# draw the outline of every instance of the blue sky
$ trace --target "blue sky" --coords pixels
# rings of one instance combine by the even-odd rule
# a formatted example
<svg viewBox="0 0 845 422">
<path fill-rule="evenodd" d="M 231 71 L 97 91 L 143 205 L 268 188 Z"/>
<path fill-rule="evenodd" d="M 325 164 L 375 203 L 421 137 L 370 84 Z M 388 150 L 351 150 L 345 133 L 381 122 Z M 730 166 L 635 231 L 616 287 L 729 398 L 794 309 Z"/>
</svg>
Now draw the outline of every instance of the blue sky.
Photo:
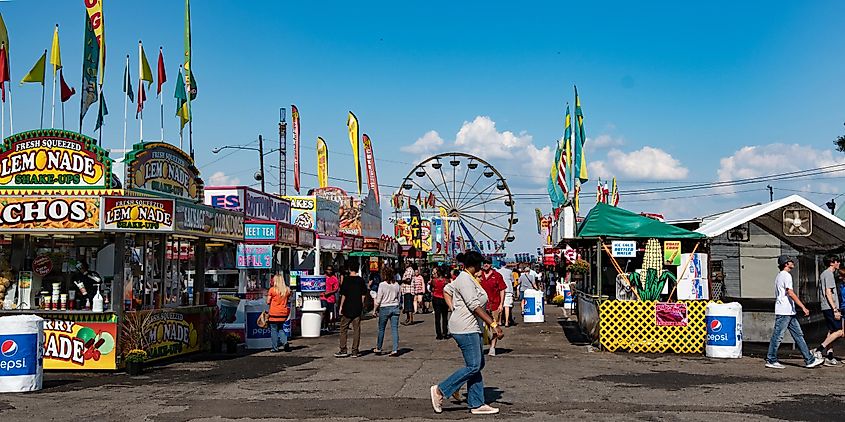
<svg viewBox="0 0 845 422">
<path fill-rule="evenodd" d="M 251 183 L 256 161 L 253 152 L 238 152 L 220 160 L 209 151 L 215 146 L 252 143 L 259 133 L 276 143 L 278 108 L 296 104 L 302 113 L 303 170 L 313 171 L 315 138 L 322 135 L 330 147 L 330 176 L 352 178 L 345 112 L 353 110 L 374 142 L 381 184 L 395 185 L 423 155 L 446 150 L 476 151 L 503 172 L 517 195 L 544 191 L 551 145 L 562 134 L 565 103 L 573 101 L 572 84 L 578 84 L 586 117 L 591 175 L 618 176 L 624 208 L 665 213 L 669 217 L 692 217 L 769 199 L 765 184 L 740 187 L 741 192 L 705 191 L 626 198 L 624 190 L 750 177 L 844 162 L 845 155 L 832 151 L 832 141 L 844 132 L 845 37 L 840 34 L 845 3 L 834 1 L 796 2 L 605 2 L 585 3 L 534 2 L 515 7 L 514 2 L 225 2 L 195 1 L 192 6 L 194 69 L 200 92 L 194 107 L 194 136 L 197 161 L 208 181 Z M 106 93 L 110 111 L 103 134 L 105 147 L 121 149 L 123 128 L 121 83 L 125 55 L 130 53 L 132 78 L 137 78 L 137 40 L 142 40 L 153 68 L 159 45 L 164 46 L 169 82 L 164 86 L 166 139 L 178 143 L 172 86 L 182 54 L 183 3 L 172 1 L 105 2 L 108 53 Z M 19 81 L 51 41 L 53 25 L 59 23 L 66 80 L 79 89 L 84 8 L 81 1 L 12 1 L 0 4 L 9 31 L 13 81 Z M 776 198 L 800 191 L 819 204 L 840 193 L 841 174 L 830 178 L 789 180 L 773 182 Z M 15 130 L 38 128 L 40 88 L 14 84 Z M 534 206 L 548 211 L 548 201 L 518 195 L 520 218 L 515 249 L 534 251 L 537 241 L 532 220 Z M 158 100 L 151 94 L 145 121 L 146 139 L 158 138 Z M 68 121 L 75 121 L 80 101 L 77 95 L 66 106 Z M 138 126 L 130 110 L 129 142 L 138 140 Z M 83 133 L 92 134 L 96 109 L 91 109 Z M 668 200 L 666 198 L 718 193 L 727 195 Z M 315 177 L 303 176 L 303 186 L 314 186 Z M 48 123 L 51 88 L 48 84 L 46 119 Z M 583 202 L 590 204 L 593 190 L 588 187 Z M 351 190 L 352 184 L 340 181 L 339 186 Z"/>
</svg>

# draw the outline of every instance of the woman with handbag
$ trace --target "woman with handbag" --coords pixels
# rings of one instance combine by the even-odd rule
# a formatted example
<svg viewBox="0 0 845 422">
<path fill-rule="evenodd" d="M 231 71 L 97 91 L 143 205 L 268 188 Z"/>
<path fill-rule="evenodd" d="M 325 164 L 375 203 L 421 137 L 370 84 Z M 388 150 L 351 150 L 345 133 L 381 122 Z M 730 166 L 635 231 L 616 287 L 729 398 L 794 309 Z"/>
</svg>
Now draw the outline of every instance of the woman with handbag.
<svg viewBox="0 0 845 422">
<path fill-rule="evenodd" d="M 290 352 L 290 347 L 286 334 L 282 328 L 290 313 L 289 302 L 291 292 L 290 288 L 286 285 L 282 275 L 273 275 L 272 280 L 273 285 L 268 291 L 266 300 L 269 307 L 268 321 L 271 331 L 271 341 L 272 345 L 271 352 L 280 352 L 279 347 L 282 346 L 285 352 Z"/>
<path fill-rule="evenodd" d="M 441 413 L 443 399 L 456 393 L 463 384 L 467 384 L 467 403 L 473 415 L 497 414 L 500 410 L 484 403 L 484 389 L 481 371 L 484 367 L 483 334 L 490 330 L 490 334 L 501 340 L 505 334 L 486 310 L 488 296 L 475 275 L 480 270 L 483 259 L 482 255 L 474 250 L 463 254 L 458 254 L 456 259 L 464 265 L 464 271 L 451 283 L 444 288 L 444 298 L 452 310 L 449 322 L 449 331 L 461 350 L 466 367 L 459 369 L 438 385 L 433 385 L 430 389 L 432 405 L 436 413 Z"/>
</svg>

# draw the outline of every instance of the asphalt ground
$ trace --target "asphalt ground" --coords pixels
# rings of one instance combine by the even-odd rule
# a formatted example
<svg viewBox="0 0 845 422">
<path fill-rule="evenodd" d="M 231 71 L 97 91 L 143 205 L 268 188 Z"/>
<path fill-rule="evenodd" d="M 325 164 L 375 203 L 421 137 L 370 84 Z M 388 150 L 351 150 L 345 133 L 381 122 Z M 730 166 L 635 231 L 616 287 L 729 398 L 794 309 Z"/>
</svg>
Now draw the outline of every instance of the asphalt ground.
<svg viewBox="0 0 845 422">
<path fill-rule="evenodd" d="M 508 327 L 497 356 L 489 359 L 483 373 L 487 400 L 503 411 L 497 416 L 473 416 L 463 404 L 446 403 L 443 414 L 435 414 L 430 405 L 429 388 L 463 364 L 455 342 L 434 340 L 433 314 L 417 315 L 418 324 L 400 327 L 400 358 L 367 354 L 358 358 L 337 359 L 332 356 L 338 349 L 337 333 L 316 339 L 295 339 L 292 353 L 242 352 L 237 355 L 195 355 L 186 360 L 148 368 L 143 376 L 131 377 L 122 373 L 46 373 L 42 392 L 0 395 L 0 421 L 86 420 L 91 421 L 268 421 L 272 420 L 327 421 L 496 419 L 501 420 L 577 420 L 645 421 L 686 420 L 711 422 L 788 420 L 795 421 L 832 421 L 845 419 L 845 366 L 804 369 L 799 355 L 783 347 L 781 354 L 786 370 L 766 370 L 759 355 L 733 360 L 708 359 L 702 356 L 652 355 L 601 352 L 569 341 L 564 332 L 573 333 L 559 308 L 547 308 L 546 323 Z M 375 346 L 377 328 L 375 319 L 362 323 L 362 351 Z"/>
</svg>

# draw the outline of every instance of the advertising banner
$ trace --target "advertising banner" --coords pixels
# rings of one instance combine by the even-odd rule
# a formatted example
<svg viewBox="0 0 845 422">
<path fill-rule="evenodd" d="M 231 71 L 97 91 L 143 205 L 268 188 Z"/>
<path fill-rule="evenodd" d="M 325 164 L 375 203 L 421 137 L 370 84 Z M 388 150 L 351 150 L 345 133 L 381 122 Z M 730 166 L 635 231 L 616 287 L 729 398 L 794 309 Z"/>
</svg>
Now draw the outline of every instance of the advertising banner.
<svg viewBox="0 0 845 422">
<path fill-rule="evenodd" d="M 119 350 L 116 343 L 117 333 L 117 320 L 114 314 L 101 314 L 97 315 L 85 316 L 70 315 L 53 319 L 47 318 L 44 322 L 44 368 L 48 370 L 112 370 L 117 369 L 116 360 Z"/>
<path fill-rule="evenodd" d="M 681 241 L 670 241 L 666 240 L 668 241 L 664 241 L 664 265 L 668 265 L 677 266 L 681 265 Z"/>
<path fill-rule="evenodd" d="M 200 350 L 204 341 L 204 328 L 210 316 L 210 308 L 202 307 L 167 309 L 138 312 L 152 313 L 143 337 L 147 340 L 146 350 L 148 354 L 148 360 L 154 361 L 195 352 Z"/>
<path fill-rule="evenodd" d="M 133 145 L 132 151 L 126 155 L 126 173 L 125 182 L 126 188 L 153 194 L 179 198 L 197 202 L 203 199 L 203 188 L 202 181 L 199 177 L 199 172 L 190 156 L 176 146 L 163 142 L 144 142 Z"/>
<path fill-rule="evenodd" d="M 270 223 L 244 223 L 244 239 L 254 241 L 276 241 L 278 238 L 278 228 L 276 224 Z"/>
<path fill-rule="evenodd" d="M 423 242 L 422 241 L 422 225 L 420 213 L 419 209 L 414 205 L 410 205 L 410 220 L 408 225 L 410 232 L 410 239 L 411 245 L 418 250 L 422 249 Z"/>
<path fill-rule="evenodd" d="M 687 305 L 684 303 L 663 303 L 659 302 L 655 304 L 655 318 L 657 326 L 671 326 L 686 327 L 689 322 L 687 309 Z"/>
<path fill-rule="evenodd" d="M 319 137 L 317 139 L 317 159 L 318 181 L 318 186 L 321 188 L 328 186 L 328 148 L 323 138 Z"/>
<path fill-rule="evenodd" d="M 346 193 L 343 189 L 335 187 L 326 187 L 322 188 L 314 189 L 312 193 L 319 198 L 328 200 L 338 204 L 338 230 L 340 234 L 353 235 L 361 235 L 362 231 L 362 202 Z"/>
<path fill-rule="evenodd" d="M 291 105 L 292 131 L 293 131 L 294 163 L 294 188 L 298 194 L 300 191 L 300 115 L 298 109 L 295 105 Z"/>
<path fill-rule="evenodd" d="M 248 218 L 278 222 L 290 222 L 290 201 L 245 187 L 217 189 L 212 187 L 204 191 L 205 204 L 217 208 L 225 209 L 244 213 Z"/>
<path fill-rule="evenodd" d="M 363 134 L 362 141 L 364 148 L 365 161 L 366 165 L 368 180 L 368 185 L 369 189 L 375 196 L 377 202 L 379 202 L 379 189 L 373 149 L 371 140 L 367 134 Z"/>
<path fill-rule="evenodd" d="M 296 227 L 288 224 L 278 224 L 278 241 L 285 244 L 290 245 L 297 245 L 297 232 Z"/>
<path fill-rule="evenodd" d="M 86 136 L 73 132 L 56 129 L 27 131 L 10 136 L 4 140 L 0 149 L 0 188 L 33 191 L 75 191 L 97 189 L 106 189 L 111 187 L 112 161 L 105 150 L 97 146 L 97 141 Z"/>
<path fill-rule="evenodd" d="M 316 229 L 316 197 L 312 196 L 287 196 L 283 198 L 290 200 L 291 206 L 291 222 L 296 226 L 302 228 L 314 230 Z"/>
<path fill-rule="evenodd" d="M 636 241 L 611 241 L 611 253 L 613 257 L 635 258 L 637 250 Z"/>
<path fill-rule="evenodd" d="M 272 245 L 257 245 L 237 244 L 237 260 L 236 267 L 239 269 L 268 269 L 272 268 L 273 260 L 273 249 Z"/>
<path fill-rule="evenodd" d="M 224 209 L 239 212 L 243 212 L 245 203 L 244 192 L 242 189 L 234 188 L 211 188 L 204 190 L 204 203 L 214 208 Z"/>
<path fill-rule="evenodd" d="M 208 207 L 180 201 L 177 201 L 175 206 L 176 222 L 176 231 L 181 233 L 236 240 L 242 240 L 244 233 L 244 218 L 243 214 Z"/>
<path fill-rule="evenodd" d="M 2 196 L 0 200 L 0 229 L 10 231 L 40 231 L 45 232 L 95 230 L 100 230 L 100 207 L 101 203 L 99 197 L 74 197 L 66 196 L 60 197 Z"/>
<path fill-rule="evenodd" d="M 677 296 L 678 300 L 704 300 L 709 299 L 709 285 L 708 254 L 697 253 L 689 260 L 689 254 L 685 254 L 681 257 L 684 262 L 677 268 Z M 684 264 L 688 261 L 688 267 L 684 272 Z"/>
<path fill-rule="evenodd" d="M 314 231 L 306 229 L 301 229 L 297 228 L 297 240 L 298 246 L 302 248 L 309 249 L 314 247 L 316 243 L 316 234 Z"/>
<path fill-rule="evenodd" d="M 156 232 L 172 232 L 174 228 L 174 200 L 168 199 L 152 199 L 133 197 L 103 197 L 102 226 L 105 231 L 133 231 Z"/>
</svg>

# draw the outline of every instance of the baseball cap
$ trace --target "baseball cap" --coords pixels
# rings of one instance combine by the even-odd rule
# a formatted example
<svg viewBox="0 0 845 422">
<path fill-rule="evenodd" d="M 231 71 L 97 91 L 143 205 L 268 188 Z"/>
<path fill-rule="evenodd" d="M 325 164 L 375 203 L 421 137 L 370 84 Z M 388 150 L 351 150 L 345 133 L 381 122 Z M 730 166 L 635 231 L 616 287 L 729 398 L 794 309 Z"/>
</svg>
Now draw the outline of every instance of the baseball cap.
<svg viewBox="0 0 845 422">
<path fill-rule="evenodd" d="M 794 260 L 793 259 L 786 255 L 782 255 L 778 257 L 778 265 L 779 267 L 784 265 L 788 262 L 793 262 L 794 264 Z"/>
</svg>

